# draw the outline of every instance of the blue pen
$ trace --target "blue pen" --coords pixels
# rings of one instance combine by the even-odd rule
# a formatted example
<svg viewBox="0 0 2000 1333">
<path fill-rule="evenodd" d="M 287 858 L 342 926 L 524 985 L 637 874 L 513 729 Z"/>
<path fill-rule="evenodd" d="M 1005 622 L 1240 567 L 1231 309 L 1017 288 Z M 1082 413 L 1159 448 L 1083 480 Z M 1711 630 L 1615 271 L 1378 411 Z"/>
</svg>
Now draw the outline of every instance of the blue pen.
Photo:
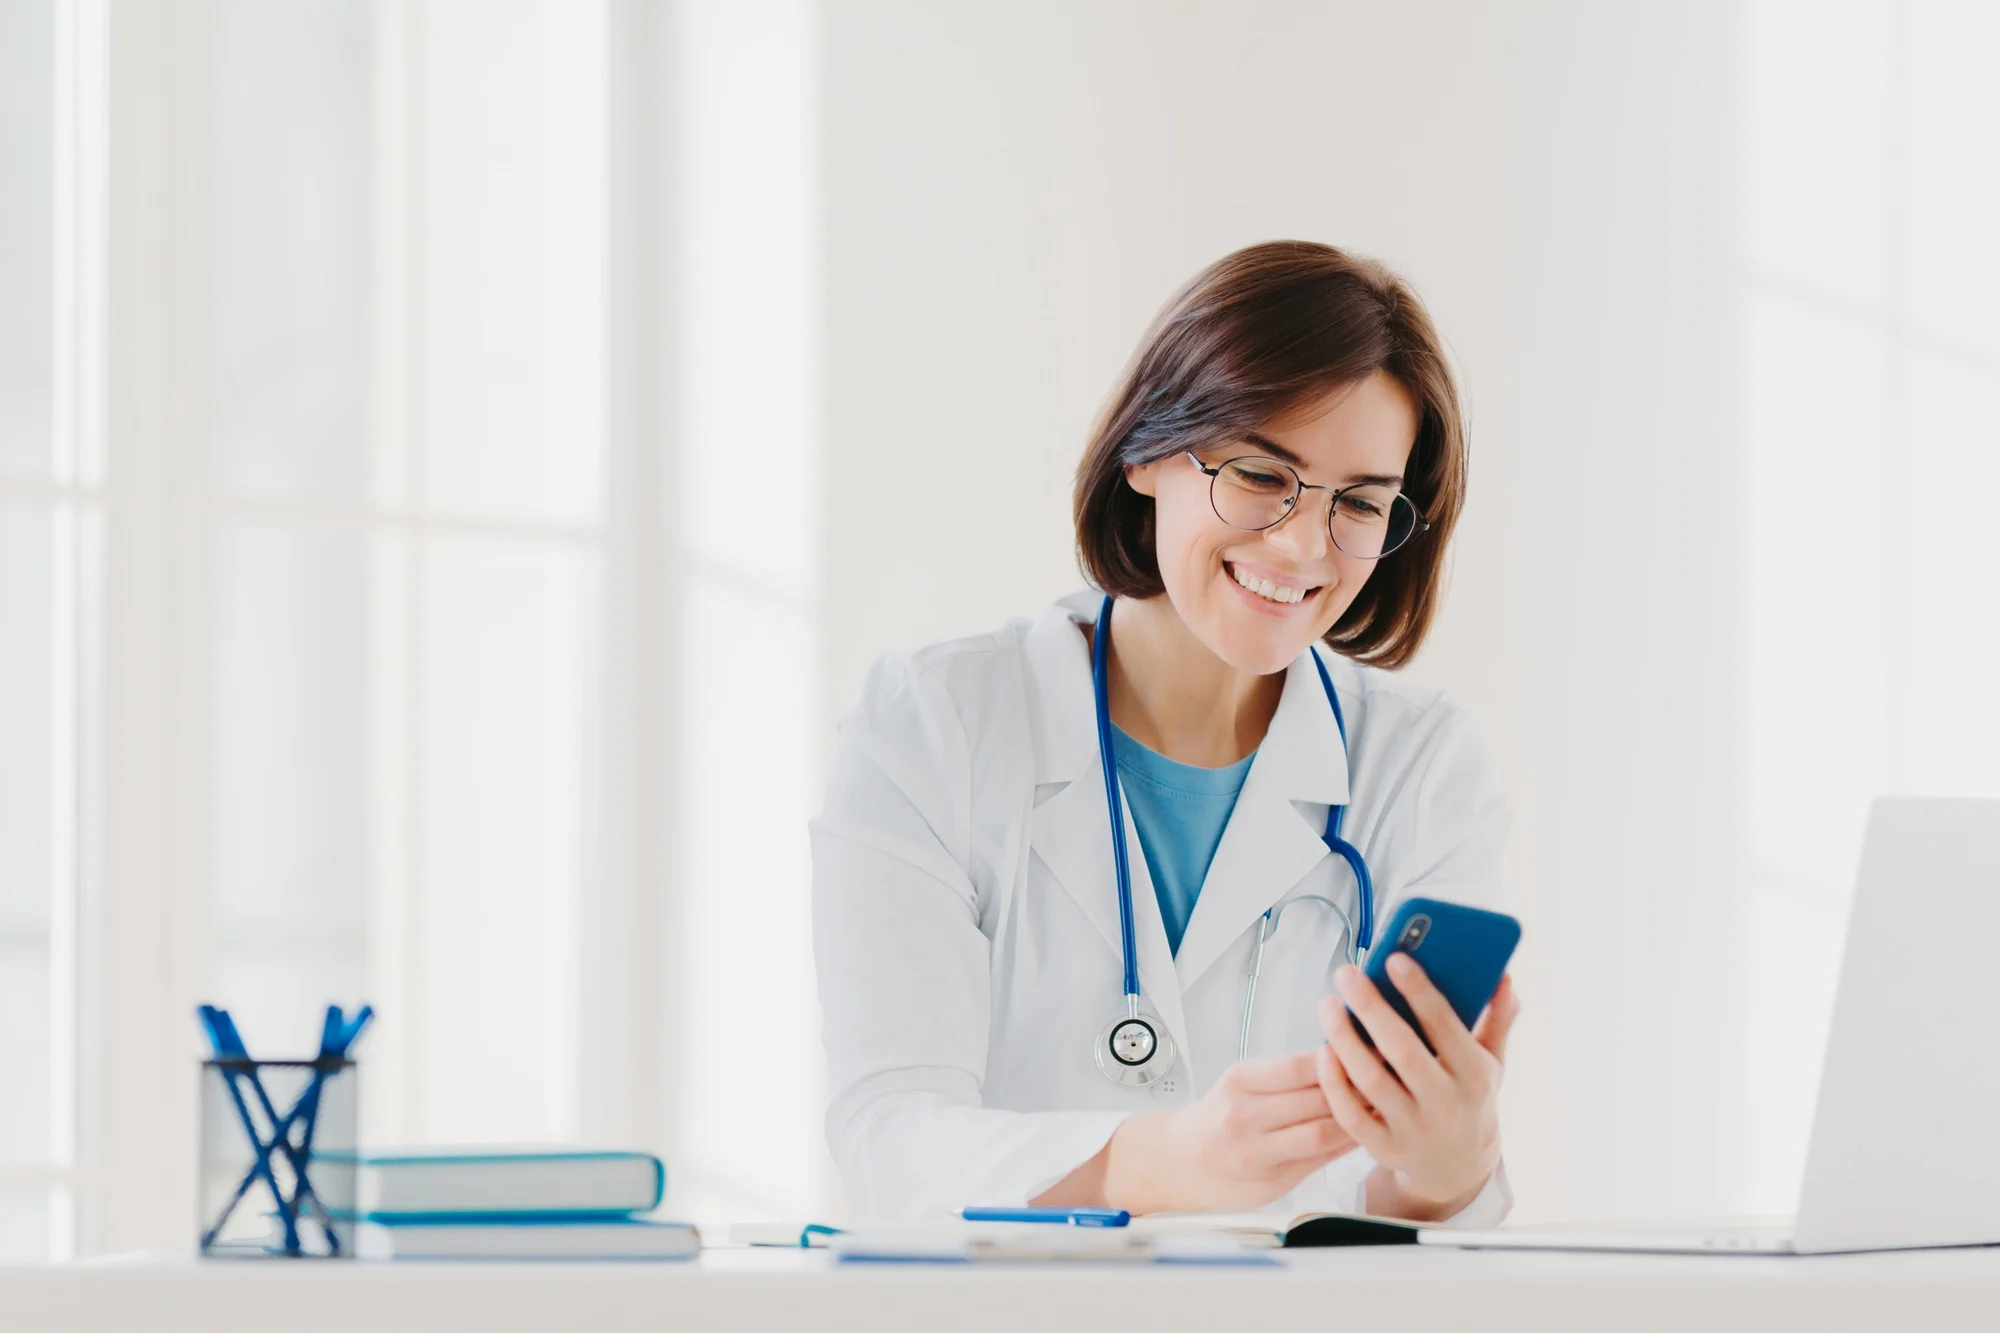
<svg viewBox="0 0 2000 1333">
<path fill-rule="evenodd" d="M 201 1242 L 204 1250 L 216 1240 L 223 1223 L 254 1182 L 262 1178 L 273 1195 L 285 1235 L 286 1253 L 300 1253 L 295 1207 L 278 1183 L 269 1156 L 287 1132 L 287 1123 L 279 1117 L 252 1068 L 245 1077 L 274 1127 L 274 1139 L 268 1142 L 258 1133 L 254 1119 L 237 1083 L 238 1072 L 225 1067 L 218 1070 L 253 1147 L 252 1165 L 240 1182 L 227 1209 Z M 228 1011 L 204 1004 L 196 1010 L 218 1060 L 248 1061 L 247 1051 Z"/>
<path fill-rule="evenodd" d="M 1130 1221 L 1129 1211 L 1097 1208 L 968 1207 L 961 1210 L 961 1217 L 967 1222 L 1007 1222 L 1064 1224 L 1081 1227 L 1126 1227 Z"/>
</svg>

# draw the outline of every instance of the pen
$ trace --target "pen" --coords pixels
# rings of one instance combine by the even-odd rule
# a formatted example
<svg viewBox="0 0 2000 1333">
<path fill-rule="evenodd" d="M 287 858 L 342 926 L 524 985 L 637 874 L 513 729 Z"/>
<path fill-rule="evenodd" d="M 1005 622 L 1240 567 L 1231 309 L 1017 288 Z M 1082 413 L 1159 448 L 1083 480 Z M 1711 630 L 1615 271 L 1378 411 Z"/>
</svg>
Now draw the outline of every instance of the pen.
<svg viewBox="0 0 2000 1333">
<path fill-rule="evenodd" d="M 1063 1224 L 1081 1227 L 1124 1227 L 1130 1223 L 1129 1211 L 1097 1208 L 967 1207 L 961 1211 L 962 1219 L 969 1222 L 1010 1222 Z"/>
</svg>

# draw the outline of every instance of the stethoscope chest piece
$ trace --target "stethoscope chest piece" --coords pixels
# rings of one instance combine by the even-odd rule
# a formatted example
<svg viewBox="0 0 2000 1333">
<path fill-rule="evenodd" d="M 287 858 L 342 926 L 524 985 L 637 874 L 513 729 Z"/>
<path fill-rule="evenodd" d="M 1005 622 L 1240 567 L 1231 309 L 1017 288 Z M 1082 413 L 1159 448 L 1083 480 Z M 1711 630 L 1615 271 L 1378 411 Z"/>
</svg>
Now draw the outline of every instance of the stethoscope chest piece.
<svg viewBox="0 0 2000 1333">
<path fill-rule="evenodd" d="M 1095 1060 L 1100 1072 L 1113 1083 L 1130 1087 L 1147 1087 L 1162 1077 L 1174 1066 L 1175 1048 L 1171 1037 L 1153 1016 L 1127 1013 L 1117 1017 L 1103 1027 L 1095 1047 Z"/>
</svg>

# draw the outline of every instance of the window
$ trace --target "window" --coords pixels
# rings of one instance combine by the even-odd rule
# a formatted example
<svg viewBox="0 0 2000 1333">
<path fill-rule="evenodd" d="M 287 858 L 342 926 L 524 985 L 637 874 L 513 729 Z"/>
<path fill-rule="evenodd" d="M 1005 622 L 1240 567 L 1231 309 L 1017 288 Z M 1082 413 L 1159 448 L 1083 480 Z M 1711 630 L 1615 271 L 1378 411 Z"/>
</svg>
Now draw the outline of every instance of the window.
<svg viewBox="0 0 2000 1333">
<path fill-rule="evenodd" d="M 818 468 L 813 247 L 812 40 L 808 6 L 798 0 L 683 5 L 676 69 L 682 189 L 678 341 L 688 351 L 678 415 L 681 643 L 685 645 L 678 783 L 687 817 L 678 873 L 684 897 L 676 956 L 683 1046 L 672 1110 L 681 1150 L 675 1207 L 705 1216 L 803 1216 L 818 1207 L 828 1176 L 819 1115 L 824 1099 L 810 931 L 806 819 L 818 807 L 821 763 L 809 738 L 818 733 Z"/>
<path fill-rule="evenodd" d="M 103 502 L 92 367 L 84 358 L 96 331 L 87 325 L 93 279 L 80 243 L 98 221 L 85 170 L 96 125 L 86 122 L 85 65 L 93 29 L 80 6 L 30 0 L 0 9 L 0 287 L 9 297 L 0 304 L 0 1070 L 0 1259 L 67 1256 L 75 1247 L 79 1108 L 79 914 L 91 774 L 85 765 L 97 608 L 94 558 Z"/>
<path fill-rule="evenodd" d="M 2000 560 L 2000 535 L 1982 513 L 2000 474 L 2000 152 L 2000 94 L 1979 60 L 2000 42 L 2000 14 L 1990 6 L 1923 0 L 1857 0 L 1837 5 L 1760 0 L 1748 10 L 1747 432 L 1752 513 L 1748 568 L 1751 833 L 1756 875 L 1750 914 L 1749 1147 L 1751 1206 L 1781 1212 L 1794 1206 L 1867 801 L 1880 792 L 2000 795 L 2000 710 L 1989 684 L 2000 674 L 2000 622 L 1983 613 Z"/>
<path fill-rule="evenodd" d="M 809 8 L 801 0 L 649 6 L 598 0 L 223 0 L 207 8 L 25 0 L 0 15 L 0 542 L 0 1069 L 0 1259 L 186 1242 L 198 1000 L 228 1004 L 256 1053 L 309 1050 L 322 1004 L 371 1000 L 382 1014 L 363 1051 L 363 1132 L 374 1142 L 611 1141 L 666 1151 L 679 1209 L 744 1216 L 817 1213 L 826 1191 L 803 824 L 818 795 L 815 439 Z"/>
<path fill-rule="evenodd" d="M 601 6 L 455 2 L 367 7 L 329 0 L 222 7 L 212 73 L 213 452 L 178 464 L 207 479 L 196 527 L 207 536 L 212 634 L 207 675 L 215 948 L 209 986 L 240 1015 L 253 1050 L 309 1045 L 318 1006 L 370 997 L 383 1013 L 368 1054 L 367 1121 L 375 1138 L 454 1141 L 563 1140 L 578 1133 L 579 940 L 597 815 L 584 772 L 597 748 L 604 529 L 604 14 Z"/>
</svg>

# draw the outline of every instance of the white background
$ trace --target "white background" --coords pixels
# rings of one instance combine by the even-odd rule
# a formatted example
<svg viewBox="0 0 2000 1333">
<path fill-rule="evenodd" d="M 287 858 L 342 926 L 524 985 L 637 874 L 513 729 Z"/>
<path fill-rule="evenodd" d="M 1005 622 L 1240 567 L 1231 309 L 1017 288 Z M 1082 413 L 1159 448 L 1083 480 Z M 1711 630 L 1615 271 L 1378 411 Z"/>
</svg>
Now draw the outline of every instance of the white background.
<svg viewBox="0 0 2000 1333">
<path fill-rule="evenodd" d="M 1999 22 L 1985 4 L 1141 4 L 469 0 L 20 0 L 0 10 L 0 280 L 0 434 L 0 1253 L 64 1253 L 186 1240 L 197 999 L 231 1003 L 256 1050 L 306 1043 L 324 1001 L 375 1000 L 365 1108 L 377 1139 L 610 1141 L 669 1156 L 673 1210 L 705 1218 L 805 1217 L 839 1209 L 820 1143 L 803 833 L 833 723 L 875 653 L 1033 613 L 1076 583 L 1066 497 L 1087 425 L 1153 311 L 1192 271 L 1237 245 L 1283 235 L 1325 240 L 1386 259 L 1422 292 L 1457 356 L 1471 413 L 1472 491 L 1444 617 L 1414 672 L 1468 699 L 1494 742 L 1515 809 L 1525 1015 L 1508 1076 L 1507 1147 L 1524 1220 L 1786 1209 L 1796 1184 L 1864 800 L 1884 789 L 2000 793 L 2000 632 L 1988 607 L 2000 554 L 1981 508 L 2000 487 Z"/>
</svg>

